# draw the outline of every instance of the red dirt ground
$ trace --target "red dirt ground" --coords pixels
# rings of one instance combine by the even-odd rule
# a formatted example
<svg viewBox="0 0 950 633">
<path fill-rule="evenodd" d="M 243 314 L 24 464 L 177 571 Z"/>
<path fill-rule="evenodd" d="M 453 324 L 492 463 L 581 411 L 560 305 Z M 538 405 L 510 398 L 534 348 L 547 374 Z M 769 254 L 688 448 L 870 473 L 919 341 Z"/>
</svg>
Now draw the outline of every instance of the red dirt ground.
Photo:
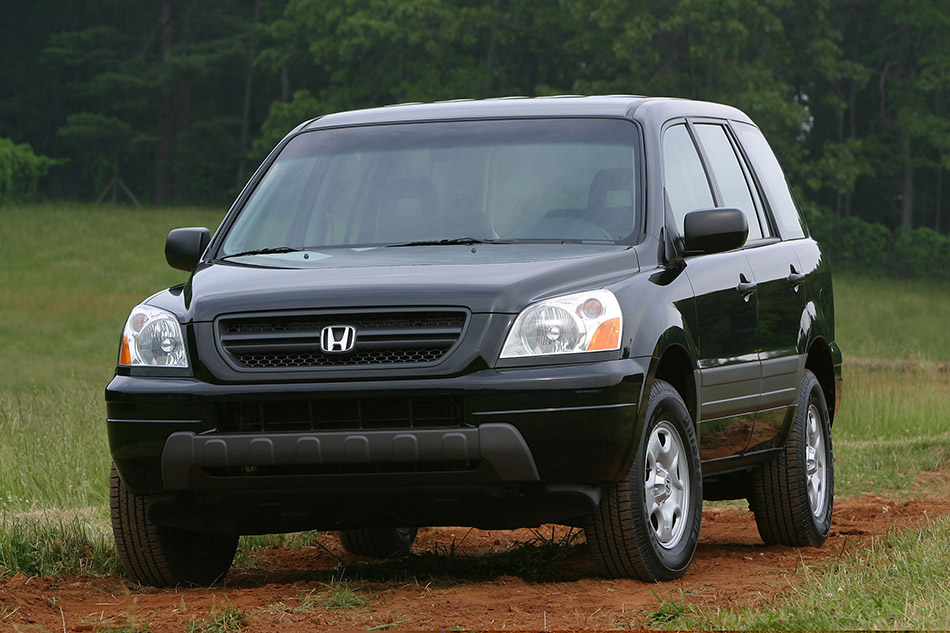
<svg viewBox="0 0 950 633">
<path fill-rule="evenodd" d="M 481 531 L 464 528 L 431 528 L 421 531 L 413 552 L 441 552 L 441 558 L 425 556 L 398 563 L 372 563 L 346 554 L 332 535 L 322 535 L 318 545 L 294 550 L 284 548 L 265 551 L 259 564 L 233 568 L 223 584 L 212 589 L 151 589 L 133 585 L 121 578 L 82 576 L 55 579 L 16 577 L 0 579 L 0 630 L 90 631 L 147 628 L 153 632 L 186 631 L 191 620 L 205 621 L 213 604 L 222 609 L 231 604 L 247 613 L 247 631 L 405 629 L 589 629 L 638 628 L 649 625 L 642 614 L 657 607 L 661 597 L 712 608 L 757 604 L 799 581 L 794 571 L 806 566 L 819 565 L 854 548 L 860 548 L 889 529 L 917 527 L 923 520 L 950 513 L 949 473 L 931 473 L 940 482 L 941 494 L 904 502 L 874 495 L 837 502 L 831 535 L 823 548 L 765 547 L 759 539 L 751 513 L 744 509 L 705 509 L 700 544 L 689 572 L 680 581 L 659 585 L 596 577 L 581 533 L 574 547 L 557 549 L 561 556 L 539 571 L 518 565 L 518 559 L 504 554 L 541 534 L 551 538 L 551 526 L 539 530 Z M 344 565 L 346 570 L 347 586 L 370 600 L 370 605 L 349 609 L 329 609 L 316 605 L 331 593 L 327 584 L 338 578 Z M 433 581 L 427 581 L 433 560 L 451 567 L 451 576 L 436 574 Z M 555 527 L 555 538 L 564 538 L 568 529 Z"/>
</svg>

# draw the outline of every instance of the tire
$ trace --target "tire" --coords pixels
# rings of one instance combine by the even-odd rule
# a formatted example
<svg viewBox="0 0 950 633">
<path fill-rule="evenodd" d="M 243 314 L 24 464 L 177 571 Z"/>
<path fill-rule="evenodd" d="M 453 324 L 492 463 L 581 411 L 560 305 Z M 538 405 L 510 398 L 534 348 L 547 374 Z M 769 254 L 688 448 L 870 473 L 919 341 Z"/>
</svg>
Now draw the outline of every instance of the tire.
<svg viewBox="0 0 950 633">
<path fill-rule="evenodd" d="M 407 555 L 410 551 L 418 532 L 417 528 L 403 527 L 399 528 L 366 528 L 339 530 L 337 534 L 341 543 L 346 551 L 352 554 L 367 556 L 380 559 L 397 558 Z"/>
<path fill-rule="evenodd" d="M 646 582 L 667 581 L 681 577 L 690 565 L 698 542 L 702 509 L 702 482 L 700 460 L 695 426 L 679 393 L 668 382 L 657 380 L 651 387 L 644 427 L 633 464 L 625 480 L 604 485 L 599 510 L 589 518 L 585 530 L 588 544 L 600 572 L 609 577 L 632 577 Z M 661 519 L 664 515 L 671 518 L 665 529 Z"/>
<path fill-rule="evenodd" d="M 207 534 L 157 525 L 150 521 L 147 515 L 148 501 L 146 497 L 133 494 L 124 486 L 113 464 L 110 479 L 110 504 L 112 524 L 119 560 L 130 579 L 141 584 L 158 587 L 175 586 L 210 586 L 224 577 L 231 565 L 238 543 L 238 536 Z"/>
<path fill-rule="evenodd" d="M 753 490 L 750 502 L 761 538 L 767 545 L 780 544 L 790 546 L 821 546 L 829 534 L 833 510 L 834 482 L 834 462 L 829 413 L 821 385 L 811 370 L 805 370 L 800 388 L 795 418 L 782 452 L 771 461 L 758 468 L 753 479 Z"/>
</svg>

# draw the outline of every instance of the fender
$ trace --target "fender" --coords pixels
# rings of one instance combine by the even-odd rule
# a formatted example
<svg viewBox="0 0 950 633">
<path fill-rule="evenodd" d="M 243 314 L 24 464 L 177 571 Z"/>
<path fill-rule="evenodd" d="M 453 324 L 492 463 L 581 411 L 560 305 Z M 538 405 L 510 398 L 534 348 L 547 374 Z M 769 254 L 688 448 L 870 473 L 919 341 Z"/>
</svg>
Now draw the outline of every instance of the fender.
<svg viewBox="0 0 950 633">
<path fill-rule="evenodd" d="M 695 423 L 697 416 L 698 389 L 697 354 L 691 326 L 695 321 L 695 303 L 692 287 L 686 275 L 681 274 L 685 268 L 679 265 L 656 270 L 650 275 L 642 273 L 631 283 L 613 288 L 624 308 L 624 356 L 649 359 L 648 369 L 640 394 L 640 401 L 626 460 L 619 476 L 624 476 L 630 467 L 645 423 L 646 403 L 662 359 L 671 350 L 688 360 L 691 388 L 683 395 Z"/>
</svg>

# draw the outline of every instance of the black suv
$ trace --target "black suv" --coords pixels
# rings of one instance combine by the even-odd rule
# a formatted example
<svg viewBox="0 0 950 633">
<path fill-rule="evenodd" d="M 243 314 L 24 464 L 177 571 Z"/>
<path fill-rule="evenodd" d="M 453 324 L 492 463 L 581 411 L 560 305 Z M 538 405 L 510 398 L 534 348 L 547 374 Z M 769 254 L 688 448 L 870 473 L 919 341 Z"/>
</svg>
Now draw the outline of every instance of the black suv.
<svg viewBox="0 0 950 633">
<path fill-rule="evenodd" d="M 240 534 L 336 529 L 349 552 L 385 558 L 409 552 L 418 526 L 463 525 L 496 529 L 559 523 L 582 527 L 602 573 L 653 581 L 685 574 L 697 546 L 703 499 L 748 498 L 764 542 L 820 546 L 829 532 L 833 501 L 832 422 L 840 394 L 841 354 L 834 341 L 833 295 L 828 265 L 808 231 L 769 144 L 748 117 L 732 107 L 685 100 L 614 96 L 488 100 L 405 105 L 327 115 L 302 124 L 281 141 L 243 190 L 213 238 L 207 229 L 183 228 L 170 232 L 165 250 L 169 264 L 192 273 L 187 282 L 155 294 L 132 311 L 123 331 L 116 374 L 106 391 L 112 457 L 111 510 L 119 556 L 130 577 L 146 585 L 211 584 L 228 572 Z"/>
</svg>

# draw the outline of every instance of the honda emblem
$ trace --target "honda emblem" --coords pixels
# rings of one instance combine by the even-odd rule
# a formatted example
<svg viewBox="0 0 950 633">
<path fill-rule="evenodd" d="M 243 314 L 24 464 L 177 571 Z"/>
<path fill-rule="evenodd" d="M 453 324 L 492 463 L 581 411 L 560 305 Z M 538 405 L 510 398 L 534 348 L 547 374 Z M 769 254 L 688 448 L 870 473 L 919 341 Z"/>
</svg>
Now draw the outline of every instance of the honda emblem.
<svg viewBox="0 0 950 633">
<path fill-rule="evenodd" d="M 321 333 L 321 348 L 324 353 L 344 353 L 352 351 L 355 345 L 356 335 L 356 331 L 355 327 L 346 325 L 335 325 L 324 327 Z"/>
</svg>

